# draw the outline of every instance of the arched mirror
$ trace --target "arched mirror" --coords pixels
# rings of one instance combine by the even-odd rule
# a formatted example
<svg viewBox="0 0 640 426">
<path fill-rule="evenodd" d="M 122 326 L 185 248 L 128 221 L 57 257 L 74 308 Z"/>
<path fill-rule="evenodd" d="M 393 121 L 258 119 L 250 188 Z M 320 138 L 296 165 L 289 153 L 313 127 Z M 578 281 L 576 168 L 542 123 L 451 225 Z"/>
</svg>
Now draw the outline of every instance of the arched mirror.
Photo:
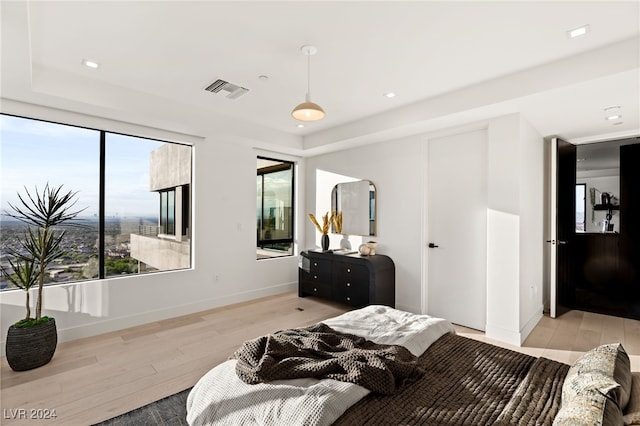
<svg viewBox="0 0 640 426">
<path fill-rule="evenodd" d="M 367 180 L 353 182 L 339 183 L 334 186 L 331 196 L 331 209 L 341 216 L 342 222 L 342 228 L 337 230 L 335 224 L 332 224 L 332 232 L 345 235 L 376 236 L 376 189 L 374 184 Z"/>
</svg>

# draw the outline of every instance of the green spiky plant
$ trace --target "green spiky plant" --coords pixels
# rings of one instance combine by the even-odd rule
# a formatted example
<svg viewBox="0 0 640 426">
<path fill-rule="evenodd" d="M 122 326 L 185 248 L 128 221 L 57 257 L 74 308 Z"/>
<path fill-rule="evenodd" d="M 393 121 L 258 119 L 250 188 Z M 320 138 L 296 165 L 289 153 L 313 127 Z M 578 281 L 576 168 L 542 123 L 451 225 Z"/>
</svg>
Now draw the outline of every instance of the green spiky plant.
<svg viewBox="0 0 640 426">
<path fill-rule="evenodd" d="M 4 211 L 4 215 L 8 216 L 26 224 L 27 228 L 24 233 L 24 238 L 20 240 L 18 248 L 13 248 L 8 251 L 14 258 L 8 261 L 13 273 L 8 273 L 3 267 L 2 270 L 12 284 L 26 292 L 26 317 L 13 326 L 18 327 L 24 327 L 48 321 L 49 317 L 42 317 L 43 293 L 46 270 L 50 263 L 65 254 L 62 243 L 66 231 L 57 229 L 64 226 L 87 227 L 74 221 L 84 209 L 72 211 L 77 201 L 76 197 L 77 193 L 72 191 L 63 192 L 63 185 L 51 188 L 47 183 L 41 193 L 36 186 L 33 195 L 25 186 L 25 195 L 18 193 L 19 203 L 14 204 L 8 203 L 13 212 Z M 37 285 L 38 290 L 34 318 L 31 317 L 30 298 L 30 289 Z"/>
</svg>

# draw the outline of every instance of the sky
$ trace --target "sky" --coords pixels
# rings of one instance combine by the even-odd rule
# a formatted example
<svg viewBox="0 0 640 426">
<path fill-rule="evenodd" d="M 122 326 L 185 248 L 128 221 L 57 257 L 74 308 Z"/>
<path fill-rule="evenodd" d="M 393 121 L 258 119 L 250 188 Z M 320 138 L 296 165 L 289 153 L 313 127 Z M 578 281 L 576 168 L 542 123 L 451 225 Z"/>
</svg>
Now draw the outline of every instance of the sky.
<svg viewBox="0 0 640 426">
<path fill-rule="evenodd" d="M 64 185 L 65 191 L 78 191 L 76 209 L 86 208 L 82 215 L 97 216 L 99 193 L 99 131 L 4 115 L 0 115 L 0 209 L 9 210 L 8 202 L 17 203 L 17 192 L 24 194 L 24 186 L 32 193 L 36 185 L 41 192 L 47 182 L 50 186 Z M 161 146 L 164 142 L 108 133 L 106 139 L 106 216 L 131 217 L 158 216 L 159 194 L 149 191 L 149 152 Z"/>
</svg>

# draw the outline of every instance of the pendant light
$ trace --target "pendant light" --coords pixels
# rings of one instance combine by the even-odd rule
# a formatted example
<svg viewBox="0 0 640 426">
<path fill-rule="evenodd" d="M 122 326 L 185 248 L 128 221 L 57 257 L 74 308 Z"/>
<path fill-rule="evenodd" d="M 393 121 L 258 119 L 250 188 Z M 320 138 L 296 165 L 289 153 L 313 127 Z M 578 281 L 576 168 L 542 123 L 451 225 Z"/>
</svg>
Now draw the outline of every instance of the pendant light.
<svg viewBox="0 0 640 426">
<path fill-rule="evenodd" d="M 310 97 L 310 59 L 311 55 L 315 55 L 317 52 L 317 48 L 310 45 L 303 45 L 301 49 L 302 54 L 307 56 L 308 61 L 308 86 L 305 101 L 294 108 L 291 114 L 296 119 L 300 121 L 315 121 L 324 118 L 325 114 L 324 110 L 318 104 L 311 102 Z"/>
</svg>

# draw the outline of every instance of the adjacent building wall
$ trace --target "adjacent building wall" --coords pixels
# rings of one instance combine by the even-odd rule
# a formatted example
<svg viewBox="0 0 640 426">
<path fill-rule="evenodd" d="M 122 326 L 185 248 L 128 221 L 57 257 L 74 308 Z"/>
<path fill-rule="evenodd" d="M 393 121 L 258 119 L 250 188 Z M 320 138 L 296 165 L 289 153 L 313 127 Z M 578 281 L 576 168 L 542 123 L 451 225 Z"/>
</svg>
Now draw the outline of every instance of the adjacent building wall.
<svg viewBox="0 0 640 426">
<path fill-rule="evenodd" d="M 191 149 L 187 146 L 176 144 L 165 144 L 150 153 L 150 191 L 158 191 L 183 185 L 191 184 Z"/>
</svg>

